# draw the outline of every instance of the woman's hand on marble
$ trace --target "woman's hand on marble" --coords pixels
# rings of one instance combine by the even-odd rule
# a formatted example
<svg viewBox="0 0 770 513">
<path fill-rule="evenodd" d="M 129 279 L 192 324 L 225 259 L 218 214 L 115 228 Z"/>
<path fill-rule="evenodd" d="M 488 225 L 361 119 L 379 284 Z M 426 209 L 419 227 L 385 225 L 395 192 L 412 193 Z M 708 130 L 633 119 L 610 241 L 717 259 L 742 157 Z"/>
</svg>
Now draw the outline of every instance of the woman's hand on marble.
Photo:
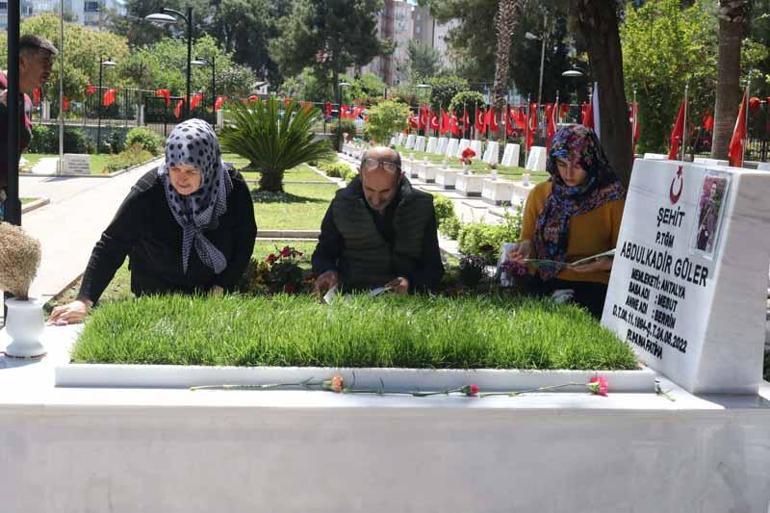
<svg viewBox="0 0 770 513">
<path fill-rule="evenodd" d="M 48 320 L 48 324 L 59 325 L 64 325 L 78 323 L 82 322 L 90 310 L 93 304 L 89 299 L 78 299 L 65 305 L 58 306 L 53 309 Z"/>
</svg>

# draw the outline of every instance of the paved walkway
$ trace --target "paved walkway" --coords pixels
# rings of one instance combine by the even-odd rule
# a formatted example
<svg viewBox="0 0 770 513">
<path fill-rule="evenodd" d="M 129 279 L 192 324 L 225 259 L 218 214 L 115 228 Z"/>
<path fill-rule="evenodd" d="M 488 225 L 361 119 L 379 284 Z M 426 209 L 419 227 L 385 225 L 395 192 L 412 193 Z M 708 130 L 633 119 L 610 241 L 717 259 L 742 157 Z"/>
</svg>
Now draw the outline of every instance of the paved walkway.
<svg viewBox="0 0 770 513">
<path fill-rule="evenodd" d="M 80 276 L 84 270 L 93 247 L 134 183 L 146 172 L 158 166 L 158 160 L 112 178 L 54 177 L 41 177 L 21 176 L 20 181 L 20 196 L 25 197 L 45 197 L 50 199 L 50 204 L 22 216 L 22 226 L 27 232 L 40 240 L 42 244 L 42 262 L 32 286 L 31 295 L 47 300 L 56 295 Z"/>
</svg>

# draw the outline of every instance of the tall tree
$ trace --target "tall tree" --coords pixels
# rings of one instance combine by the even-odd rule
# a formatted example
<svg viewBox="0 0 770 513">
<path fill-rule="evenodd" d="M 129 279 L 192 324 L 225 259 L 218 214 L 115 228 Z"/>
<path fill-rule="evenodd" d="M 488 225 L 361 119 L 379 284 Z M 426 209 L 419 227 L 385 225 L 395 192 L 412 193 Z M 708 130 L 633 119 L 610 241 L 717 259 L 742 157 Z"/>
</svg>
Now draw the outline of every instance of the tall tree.
<svg viewBox="0 0 770 513">
<path fill-rule="evenodd" d="M 737 113 L 740 96 L 741 47 L 742 40 L 747 31 L 751 6 L 751 0 L 720 0 L 718 7 L 719 31 L 719 42 L 717 72 L 717 83 L 714 121 L 714 135 L 712 143 L 712 158 L 726 159 Z"/>
<path fill-rule="evenodd" d="M 624 88 L 623 61 L 619 32 L 619 20 L 622 14 L 623 3 L 618 0 L 570 0 L 579 33 L 587 46 L 593 78 L 598 84 L 599 94 L 601 143 L 611 164 L 625 185 L 629 183 L 632 163 L 631 130 L 629 122 L 628 109 Z"/>
<path fill-rule="evenodd" d="M 386 45 L 378 39 L 376 32 L 376 16 L 383 6 L 382 0 L 358 0 L 354 2 L 347 0 L 295 0 L 290 13 L 279 20 L 280 36 L 270 42 L 269 49 L 271 57 L 277 62 L 282 73 L 286 76 L 297 74 L 307 67 L 312 67 L 319 81 L 333 84 L 336 90 L 339 76 L 350 66 L 363 66 L 388 49 Z"/>
<path fill-rule="evenodd" d="M 510 52 L 513 35 L 523 5 L 525 0 L 500 0 L 495 21 L 495 27 L 497 35 L 495 66 L 495 75 L 493 89 L 493 102 L 495 109 L 495 116 L 499 117 L 507 103 L 508 80 Z M 502 130 L 503 124 L 498 123 Z"/>
<path fill-rule="evenodd" d="M 407 48 L 409 71 L 410 78 L 412 82 L 417 82 L 433 76 L 438 75 L 441 68 L 440 53 L 434 48 L 421 41 L 409 40 Z"/>
</svg>

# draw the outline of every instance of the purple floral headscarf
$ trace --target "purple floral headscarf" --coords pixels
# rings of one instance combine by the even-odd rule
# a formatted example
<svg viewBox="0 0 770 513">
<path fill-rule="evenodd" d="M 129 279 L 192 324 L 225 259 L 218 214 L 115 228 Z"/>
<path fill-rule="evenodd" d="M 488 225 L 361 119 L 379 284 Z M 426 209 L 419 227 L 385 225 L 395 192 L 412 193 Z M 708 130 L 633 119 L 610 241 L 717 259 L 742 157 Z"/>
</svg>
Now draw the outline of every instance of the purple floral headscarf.
<svg viewBox="0 0 770 513">
<path fill-rule="evenodd" d="M 552 191 L 536 221 L 535 233 L 533 242 L 536 258 L 566 262 L 566 256 L 570 218 L 591 211 L 607 203 L 624 198 L 625 191 L 617 176 L 611 168 L 594 131 L 580 124 L 562 128 L 554 135 L 547 164 L 547 170 L 551 176 Z M 557 158 L 578 162 L 587 174 L 587 180 L 582 184 L 570 187 L 566 185 L 559 174 L 557 166 Z M 543 267 L 538 269 L 540 276 L 546 280 L 552 278 L 558 273 L 559 269 L 554 267 Z"/>
</svg>

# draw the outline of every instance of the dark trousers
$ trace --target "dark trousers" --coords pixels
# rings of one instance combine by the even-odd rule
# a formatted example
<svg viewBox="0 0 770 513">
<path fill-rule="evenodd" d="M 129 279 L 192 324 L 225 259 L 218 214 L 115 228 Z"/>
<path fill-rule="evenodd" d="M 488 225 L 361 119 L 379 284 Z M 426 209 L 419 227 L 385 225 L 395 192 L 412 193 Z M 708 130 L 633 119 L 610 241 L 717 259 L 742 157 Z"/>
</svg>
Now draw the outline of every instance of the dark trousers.
<svg viewBox="0 0 770 513">
<path fill-rule="evenodd" d="M 583 307 L 597 319 L 601 318 L 605 300 L 607 293 L 607 284 L 593 282 L 575 281 L 570 281 L 557 279 L 543 280 L 538 276 L 528 275 L 523 279 L 522 286 L 524 292 L 536 296 L 550 296 L 555 290 L 566 289 L 570 289 L 574 291 L 573 302 Z"/>
</svg>

